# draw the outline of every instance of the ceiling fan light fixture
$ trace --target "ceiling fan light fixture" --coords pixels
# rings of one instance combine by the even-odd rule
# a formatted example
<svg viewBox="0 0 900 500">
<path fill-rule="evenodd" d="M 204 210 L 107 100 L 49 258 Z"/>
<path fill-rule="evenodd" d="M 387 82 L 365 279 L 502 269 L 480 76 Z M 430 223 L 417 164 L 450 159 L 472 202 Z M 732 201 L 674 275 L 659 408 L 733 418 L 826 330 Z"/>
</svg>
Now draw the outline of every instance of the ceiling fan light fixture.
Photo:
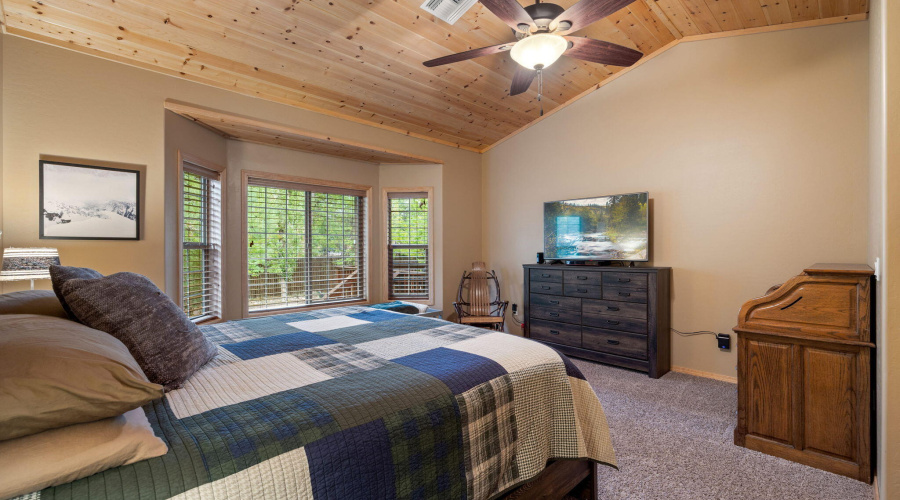
<svg viewBox="0 0 900 500">
<path fill-rule="evenodd" d="M 568 47 L 568 42 L 562 36 L 550 34 L 537 34 L 527 37 L 517 42 L 513 47 L 510 52 L 511 57 L 519 64 L 528 69 L 545 69 L 554 63 L 565 51 Z"/>
</svg>

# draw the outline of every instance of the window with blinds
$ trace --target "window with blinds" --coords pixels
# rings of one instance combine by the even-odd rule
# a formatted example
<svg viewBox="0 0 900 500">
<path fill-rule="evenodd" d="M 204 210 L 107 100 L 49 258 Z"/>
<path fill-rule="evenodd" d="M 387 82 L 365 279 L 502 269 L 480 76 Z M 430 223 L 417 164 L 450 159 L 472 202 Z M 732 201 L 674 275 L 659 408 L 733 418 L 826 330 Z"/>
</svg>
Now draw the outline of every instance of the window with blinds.
<svg viewBox="0 0 900 500">
<path fill-rule="evenodd" d="M 429 221 L 430 200 L 427 192 L 387 192 L 387 199 L 387 262 L 388 298 L 393 300 L 400 299 L 429 299 L 431 290 L 430 268 L 431 262 L 429 243 L 430 234 Z"/>
<path fill-rule="evenodd" d="M 247 262 L 248 312 L 255 312 L 363 300 L 367 298 L 366 275 L 366 191 L 294 183 L 250 177 L 247 182 L 246 204 L 247 226 Z"/>
<path fill-rule="evenodd" d="M 218 317 L 221 317 L 221 263 L 222 191 L 220 173 L 189 162 L 183 162 L 182 205 L 182 307 L 187 316 L 196 321 Z"/>
</svg>

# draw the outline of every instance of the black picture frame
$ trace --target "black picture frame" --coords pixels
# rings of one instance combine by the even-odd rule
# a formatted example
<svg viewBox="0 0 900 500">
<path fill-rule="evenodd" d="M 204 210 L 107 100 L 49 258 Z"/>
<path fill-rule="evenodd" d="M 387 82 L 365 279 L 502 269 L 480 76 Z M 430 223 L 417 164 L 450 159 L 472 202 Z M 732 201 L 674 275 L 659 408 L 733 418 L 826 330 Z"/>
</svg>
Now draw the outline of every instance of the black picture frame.
<svg viewBox="0 0 900 500">
<path fill-rule="evenodd" d="M 39 160 L 39 207 L 38 211 L 39 221 L 39 239 L 67 240 L 118 240 L 133 241 L 140 240 L 141 234 L 141 171 L 135 170 L 49 160 Z M 121 237 L 111 236 L 69 235 L 64 236 L 46 234 L 45 220 L 46 204 L 49 201 L 45 199 L 45 184 L 47 175 L 46 166 L 57 166 L 95 170 L 120 172 L 134 175 L 134 204 L 133 208 L 134 222 L 134 236 L 125 236 Z M 111 193 L 110 203 L 114 200 L 115 193 Z"/>
</svg>

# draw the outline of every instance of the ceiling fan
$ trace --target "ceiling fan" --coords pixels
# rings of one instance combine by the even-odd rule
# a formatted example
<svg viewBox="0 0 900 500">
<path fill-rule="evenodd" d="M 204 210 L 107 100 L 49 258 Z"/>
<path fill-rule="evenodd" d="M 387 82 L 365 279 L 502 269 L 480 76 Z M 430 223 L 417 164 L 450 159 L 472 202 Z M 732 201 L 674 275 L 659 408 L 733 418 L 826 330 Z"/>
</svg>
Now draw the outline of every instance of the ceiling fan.
<svg viewBox="0 0 900 500">
<path fill-rule="evenodd" d="M 563 55 L 590 62 L 626 67 L 634 64 L 644 55 L 640 52 L 617 44 L 583 37 L 563 36 L 568 33 L 580 30 L 630 4 L 636 0 L 582 0 L 568 9 L 552 3 L 542 3 L 538 0 L 533 4 L 523 8 L 516 0 L 480 0 L 486 8 L 511 27 L 518 41 L 470 50 L 430 60 L 423 63 L 426 67 L 433 67 L 503 52 L 510 51 L 511 58 L 519 64 L 512 79 L 510 95 L 518 95 L 529 89 L 537 75 L 542 88 L 542 72 Z M 539 101 L 543 90 L 539 89 Z"/>
</svg>

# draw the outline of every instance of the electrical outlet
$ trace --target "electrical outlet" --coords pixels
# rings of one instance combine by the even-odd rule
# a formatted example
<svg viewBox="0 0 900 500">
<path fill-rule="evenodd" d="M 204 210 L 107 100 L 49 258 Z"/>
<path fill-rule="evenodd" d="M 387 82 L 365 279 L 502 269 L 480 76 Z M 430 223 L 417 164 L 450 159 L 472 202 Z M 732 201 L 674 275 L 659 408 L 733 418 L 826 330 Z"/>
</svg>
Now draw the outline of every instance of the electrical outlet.
<svg viewBox="0 0 900 500">
<path fill-rule="evenodd" d="M 517 314 L 518 312 L 518 304 L 514 303 L 512 305 L 512 314 Z"/>
<path fill-rule="evenodd" d="M 731 346 L 731 338 L 730 334 L 716 334 L 717 344 L 718 342 L 718 348 L 722 350 L 730 350 Z"/>
</svg>

